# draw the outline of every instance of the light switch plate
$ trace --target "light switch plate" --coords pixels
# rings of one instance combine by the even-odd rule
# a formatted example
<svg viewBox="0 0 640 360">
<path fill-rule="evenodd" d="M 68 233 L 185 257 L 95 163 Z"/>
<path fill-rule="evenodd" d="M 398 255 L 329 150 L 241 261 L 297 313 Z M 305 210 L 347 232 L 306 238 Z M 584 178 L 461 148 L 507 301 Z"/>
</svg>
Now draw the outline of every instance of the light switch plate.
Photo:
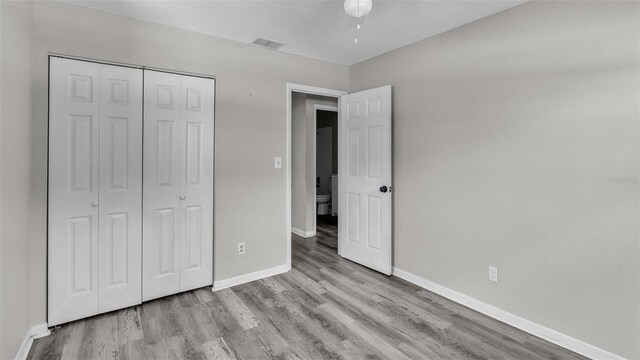
<svg viewBox="0 0 640 360">
<path fill-rule="evenodd" d="M 282 168 L 282 158 L 278 156 L 274 158 L 274 165 L 276 169 L 278 169 Z"/>
<path fill-rule="evenodd" d="M 493 266 L 489 266 L 488 271 L 488 278 L 489 280 L 494 282 L 498 282 L 498 268 Z"/>
</svg>

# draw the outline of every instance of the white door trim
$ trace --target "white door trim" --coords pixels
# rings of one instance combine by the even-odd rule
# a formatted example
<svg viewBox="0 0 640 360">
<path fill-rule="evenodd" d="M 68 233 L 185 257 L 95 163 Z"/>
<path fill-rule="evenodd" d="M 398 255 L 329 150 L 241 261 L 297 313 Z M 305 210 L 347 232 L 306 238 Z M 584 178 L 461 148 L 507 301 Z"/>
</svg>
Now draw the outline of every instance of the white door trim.
<svg viewBox="0 0 640 360">
<path fill-rule="evenodd" d="M 176 74 L 181 75 L 197 77 L 211 79 L 217 79 L 214 75 L 190 72 L 185 71 L 153 67 L 142 65 L 118 62 L 91 58 L 71 55 L 52 52 L 49 52 L 49 58 L 56 57 L 66 59 L 109 65 L 131 68 Z"/>
<path fill-rule="evenodd" d="M 27 359 L 27 357 L 35 339 L 38 339 L 50 335 L 50 330 L 48 329 L 48 325 L 47 322 L 33 326 L 28 330 L 15 358 L 15 360 L 23 360 Z"/>
<path fill-rule="evenodd" d="M 298 84 L 286 83 L 286 111 L 287 115 L 286 124 L 287 141 L 286 156 L 286 225 L 287 249 L 286 266 L 287 270 L 291 270 L 291 258 L 292 254 L 291 247 L 291 232 L 292 228 L 291 221 L 291 188 L 292 184 L 291 179 L 291 160 L 292 138 L 292 92 L 297 92 L 315 95 L 334 97 L 338 99 L 338 108 L 340 105 L 340 97 L 347 94 L 347 92 Z M 340 116 L 337 120 L 340 121 Z"/>
<path fill-rule="evenodd" d="M 328 111 L 337 113 L 338 117 L 338 128 L 339 126 L 339 107 L 337 106 L 326 105 L 318 104 L 314 104 L 312 128 L 317 129 L 317 114 L 318 110 L 324 111 Z M 316 168 L 317 154 L 317 138 L 315 135 L 312 139 L 312 163 L 311 165 L 313 173 L 313 179 L 317 178 Z M 313 236 L 317 235 L 317 197 L 313 197 L 312 201 L 313 205 Z M 333 138 L 332 141 L 336 141 Z"/>
</svg>

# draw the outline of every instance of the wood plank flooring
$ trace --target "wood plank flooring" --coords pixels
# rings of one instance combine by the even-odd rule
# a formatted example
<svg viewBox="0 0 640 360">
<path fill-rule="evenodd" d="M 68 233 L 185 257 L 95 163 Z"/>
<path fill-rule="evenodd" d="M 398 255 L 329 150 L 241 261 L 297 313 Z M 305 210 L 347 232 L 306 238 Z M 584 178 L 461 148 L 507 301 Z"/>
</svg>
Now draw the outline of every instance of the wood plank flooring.
<svg viewBox="0 0 640 360">
<path fill-rule="evenodd" d="M 338 229 L 337 218 L 330 215 L 318 215 L 317 218 L 317 228 L 316 235 L 314 239 L 318 244 L 326 246 L 337 251 L 338 247 L 338 243 L 337 239 L 338 235 Z"/>
<path fill-rule="evenodd" d="M 145 303 L 139 306 L 105 314 L 67 324 L 53 330 L 50 336 L 35 341 L 27 358 L 32 359 L 326 359 L 583 359 L 582 357 L 457 304 L 395 277 L 387 277 L 339 257 L 335 250 L 317 243 L 315 238 L 303 239 L 294 235 L 292 270 L 288 273 L 212 293 L 208 288 L 188 292 Z M 335 230 L 323 227 L 318 236 L 325 236 Z"/>
</svg>

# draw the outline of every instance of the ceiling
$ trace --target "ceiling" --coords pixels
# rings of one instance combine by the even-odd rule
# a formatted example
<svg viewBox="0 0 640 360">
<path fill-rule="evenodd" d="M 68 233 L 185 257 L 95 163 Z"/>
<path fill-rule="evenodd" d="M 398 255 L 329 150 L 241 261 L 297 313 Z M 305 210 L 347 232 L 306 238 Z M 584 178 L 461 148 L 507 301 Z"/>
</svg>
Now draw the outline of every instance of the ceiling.
<svg viewBox="0 0 640 360">
<path fill-rule="evenodd" d="M 250 43 L 259 37 L 286 44 L 279 51 L 285 52 L 344 65 L 350 65 L 449 30 L 524 3 L 527 0 L 473 0 L 469 1 L 451 0 L 436 1 L 428 0 L 373 0 L 373 11 L 365 17 L 364 24 L 358 34 L 358 44 L 354 43 L 355 29 L 344 12 L 342 0 L 299 0 L 279 1 L 261 0 L 257 1 L 239 0 L 228 1 L 212 0 L 207 1 L 183 0 L 166 1 L 160 0 L 61 0 L 69 3 L 189 30 L 246 43 Z"/>
</svg>

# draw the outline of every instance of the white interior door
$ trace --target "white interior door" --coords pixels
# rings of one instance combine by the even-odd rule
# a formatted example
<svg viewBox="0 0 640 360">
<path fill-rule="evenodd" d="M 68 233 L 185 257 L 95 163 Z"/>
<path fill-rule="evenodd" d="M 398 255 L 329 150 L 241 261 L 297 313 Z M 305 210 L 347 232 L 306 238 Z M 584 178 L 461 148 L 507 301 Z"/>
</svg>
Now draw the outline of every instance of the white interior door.
<svg viewBox="0 0 640 360">
<path fill-rule="evenodd" d="M 142 243 L 142 80 L 142 70 L 116 66 L 100 65 L 100 140 L 99 211 L 99 312 L 106 312 L 141 303 Z"/>
<path fill-rule="evenodd" d="M 339 196 L 339 250 L 343 257 L 388 275 L 392 272 L 392 197 L 391 188 L 392 184 L 391 113 L 391 85 L 346 95 L 341 97 L 341 118 L 339 142 L 340 147 Z"/>
<path fill-rule="evenodd" d="M 212 284 L 213 274 L 212 268 L 213 258 L 213 148 L 214 130 L 213 126 L 214 88 L 213 80 L 202 78 L 182 76 L 182 88 L 181 93 L 183 105 L 181 111 L 181 148 L 183 152 L 180 166 L 181 200 L 180 232 L 182 239 L 180 266 L 180 291 L 185 291 L 205 286 Z"/>
<path fill-rule="evenodd" d="M 50 79 L 49 168 L 49 219 L 48 223 L 49 239 L 48 305 L 49 309 L 49 324 L 54 325 L 97 314 L 99 310 L 98 269 L 98 253 L 99 149 L 99 64 L 52 58 L 50 65 L 51 75 Z"/>
<path fill-rule="evenodd" d="M 51 58 L 50 67 L 49 176 L 49 210 L 48 235 L 49 261 L 48 265 L 49 325 L 56 325 L 100 313 L 140 303 L 141 248 L 141 227 L 140 223 L 142 199 L 141 186 L 142 71 L 88 62 L 57 58 Z"/>
<path fill-rule="evenodd" d="M 212 284 L 213 242 L 213 80 L 152 71 L 145 71 L 144 187 L 143 252 L 143 299 L 146 300 Z"/>
<path fill-rule="evenodd" d="M 180 75 L 145 70 L 144 121 L 144 135 L 143 172 L 144 176 L 143 195 L 143 301 L 179 292 L 180 285 L 179 278 L 179 249 L 180 189 L 180 158 L 181 79 Z"/>
</svg>

